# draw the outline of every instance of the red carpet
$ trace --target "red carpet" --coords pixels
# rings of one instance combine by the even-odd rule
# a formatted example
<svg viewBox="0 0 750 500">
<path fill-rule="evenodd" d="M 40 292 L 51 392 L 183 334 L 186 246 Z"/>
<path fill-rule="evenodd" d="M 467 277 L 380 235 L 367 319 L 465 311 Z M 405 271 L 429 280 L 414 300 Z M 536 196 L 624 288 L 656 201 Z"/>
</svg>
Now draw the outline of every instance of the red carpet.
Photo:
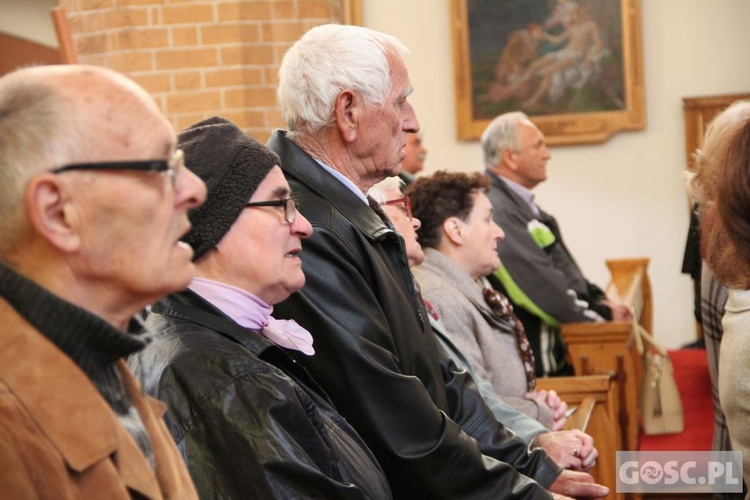
<svg viewBox="0 0 750 500">
<path fill-rule="evenodd" d="M 713 432 L 713 415 L 710 379 L 708 369 L 705 349 L 681 349 L 668 352 L 674 369 L 675 377 L 682 400 L 684 415 L 685 430 L 680 434 L 652 436 L 641 435 L 639 449 L 645 451 L 710 451 Z"/>
</svg>

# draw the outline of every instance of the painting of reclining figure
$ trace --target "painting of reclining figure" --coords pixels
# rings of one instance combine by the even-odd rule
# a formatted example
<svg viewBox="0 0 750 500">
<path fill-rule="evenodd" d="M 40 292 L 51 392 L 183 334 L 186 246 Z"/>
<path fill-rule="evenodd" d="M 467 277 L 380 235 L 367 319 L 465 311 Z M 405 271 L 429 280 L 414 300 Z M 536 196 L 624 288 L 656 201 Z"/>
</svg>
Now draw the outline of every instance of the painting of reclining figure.
<svg viewBox="0 0 750 500">
<path fill-rule="evenodd" d="M 643 77 L 641 0 L 450 0 L 454 67 L 457 138 L 461 140 L 477 140 L 493 118 L 508 111 L 524 111 L 546 136 L 548 145 L 599 143 L 622 131 L 646 128 L 645 86 Z"/>
<path fill-rule="evenodd" d="M 620 0 L 469 0 L 468 5 L 469 38 L 475 119 L 489 119 L 503 112 L 521 109 L 531 115 L 596 112 L 625 109 L 623 42 Z"/>
</svg>

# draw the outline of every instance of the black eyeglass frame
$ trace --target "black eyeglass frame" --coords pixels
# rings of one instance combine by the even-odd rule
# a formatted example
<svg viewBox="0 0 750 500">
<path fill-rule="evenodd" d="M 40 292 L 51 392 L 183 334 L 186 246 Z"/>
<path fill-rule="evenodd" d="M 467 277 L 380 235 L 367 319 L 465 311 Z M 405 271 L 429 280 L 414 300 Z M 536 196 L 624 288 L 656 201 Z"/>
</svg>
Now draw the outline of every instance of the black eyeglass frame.
<svg viewBox="0 0 750 500">
<path fill-rule="evenodd" d="M 184 154 L 182 150 L 176 149 L 171 158 L 167 160 L 161 159 L 130 161 L 119 161 L 95 162 L 71 164 L 65 165 L 49 170 L 50 173 L 57 174 L 70 171 L 111 170 L 118 171 L 123 170 L 144 171 L 148 171 L 161 173 L 165 172 L 170 175 L 173 186 L 176 185 L 176 180 L 180 170 L 184 165 Z"/>
<path fill-rule="evenodd" d="M 74 164 L 69 164 L 50 170 L 50 172 L 56 174 L 68 171 L 79 170 L 131 170 L 148 171 L 163 172 L 169 170 L 169 160 L 145 160 L 143 161 L 105 162 L 98 162 Z"/>
<path fill-rule="evenodd" d="M 407 195 L 406 197 L 396 199 L 388 200 L 384 202 L 380 203 L 380 205 L 403 205 L 397 208 L 402 208 L 409 220 L 413 220 L 413 211 L 411 201 Z"/>
<path fill-rule="evenodd" d="M 245 207 L 284 207 L 284 220 L 289 224 L 293 224 L 299 211 L 300 205 L 294 198 L 282 198 L 284 199 L 271 200 L 267 201 L 251 202 L 246 203 Z M 290 203 L 292 207 L 290 210 Z"/>
</svg>

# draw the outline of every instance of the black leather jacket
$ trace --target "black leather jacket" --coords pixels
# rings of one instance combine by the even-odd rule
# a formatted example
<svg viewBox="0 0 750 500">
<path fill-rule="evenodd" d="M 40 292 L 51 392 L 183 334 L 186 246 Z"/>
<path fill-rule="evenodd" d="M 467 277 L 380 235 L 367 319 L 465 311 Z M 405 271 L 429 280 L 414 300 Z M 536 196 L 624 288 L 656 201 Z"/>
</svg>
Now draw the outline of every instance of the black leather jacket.
<svg viewBox="0 0 750 500">
<path fill-rule="evenodd" d="M 167 425 L 182 454 L 201 498 L 242 499 L 379 499 L 392 497 L 386 478 L 373 455 L 358 435 L 331 406 L 304 369 L 284 352 L 257 333 L 243 328 L 190 290 L 170 296 L 155 304 L 146 321 L 146 326 L 157 334 L 141 355 L 128 360 L 147 392 L 168 404 Z"/>
<path fill-rule="evenodd" d="M 300 200 L 302 212 L 315 229 L 312 237 L 304 240 L 300 256 L 307 279 L 305 287 L 274 308 L 276 317 L 293 318 L 316 333 L 316 355 L 305 359 L 298 357 L 333 400 L 338 410 L 345 416 L 373 450 L 388 477 L 395 498 L 548 498 L 550 493 L 522 473 L 548 487 L 561 471 L 541 450 L 529 453 L 526 445 L 495 420 L 465 371 L 459 371 L 437 344 L 408 267 L 402 239 L 381 220 L 369 206 L 317 164 L 309 155 L 287 139 L 282 131 L 275 131 L 267 146 L 279 154 L 294 196 Z"/>
</svg>

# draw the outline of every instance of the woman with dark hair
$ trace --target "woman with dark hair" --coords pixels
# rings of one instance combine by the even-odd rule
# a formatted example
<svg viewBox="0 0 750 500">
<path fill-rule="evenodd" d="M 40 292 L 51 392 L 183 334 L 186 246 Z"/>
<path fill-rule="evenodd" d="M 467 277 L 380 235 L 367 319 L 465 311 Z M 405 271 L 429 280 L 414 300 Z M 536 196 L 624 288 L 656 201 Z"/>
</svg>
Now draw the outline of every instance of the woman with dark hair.
<svg viewBox="0 0 750 500">
<path fill-rule="evenodd" d="M 473 380 L 485 401 L 499 422 L 512 430 L 532 448 L 542 448 L 560 467 L 576 470 L 587 470 L 595 465 L 598 454 L 591 437 L 578 430 L 566 430 L 551 432 L 535 419 L 512 407 L 497 393 L 488 381 L 479 379 L 470 362 L 461 350 L 454 342 L 431 304 L 424 300 L 432 330 L 441 345 L 460 369 L 466 370 Z M 404 241 L 404 247 L 410 267 L 414 268 L 424 261 L 425 255 L 418 241 L 417 232 L 422 222 L 413 215 L 410 199 L 402 193 L 402 181 L 397 177 L 389 177 L 373 186 L 368 193 L 380 206 Z"/>
<path fill-rule="evenodd" d="M 434 307 L 454 341 L 466 355 L 480 378 L 491 383 L 496 393 L 517 409 L 536 419 L 551 430 L 559 430 L 565 425 L 567 405 L 553 392 L 535 391 L 534 357 L 522 324 L 515 315 L 508 300 L 485 282 L 484 278 L 500 266 L 496 246 L 504 237 L 504 232 L 492 219 L 493 208 L 485 193 L 489 187 L 487 177 L 480 173 L 471 174 L 438 172 L 432 176 L 419 179 L 407 189 L 415 215 L 423 223 L 418 231 L 419 241 L 426 255 L 423 264 L 413 269 L 424 296 Z"/>
</svg>

